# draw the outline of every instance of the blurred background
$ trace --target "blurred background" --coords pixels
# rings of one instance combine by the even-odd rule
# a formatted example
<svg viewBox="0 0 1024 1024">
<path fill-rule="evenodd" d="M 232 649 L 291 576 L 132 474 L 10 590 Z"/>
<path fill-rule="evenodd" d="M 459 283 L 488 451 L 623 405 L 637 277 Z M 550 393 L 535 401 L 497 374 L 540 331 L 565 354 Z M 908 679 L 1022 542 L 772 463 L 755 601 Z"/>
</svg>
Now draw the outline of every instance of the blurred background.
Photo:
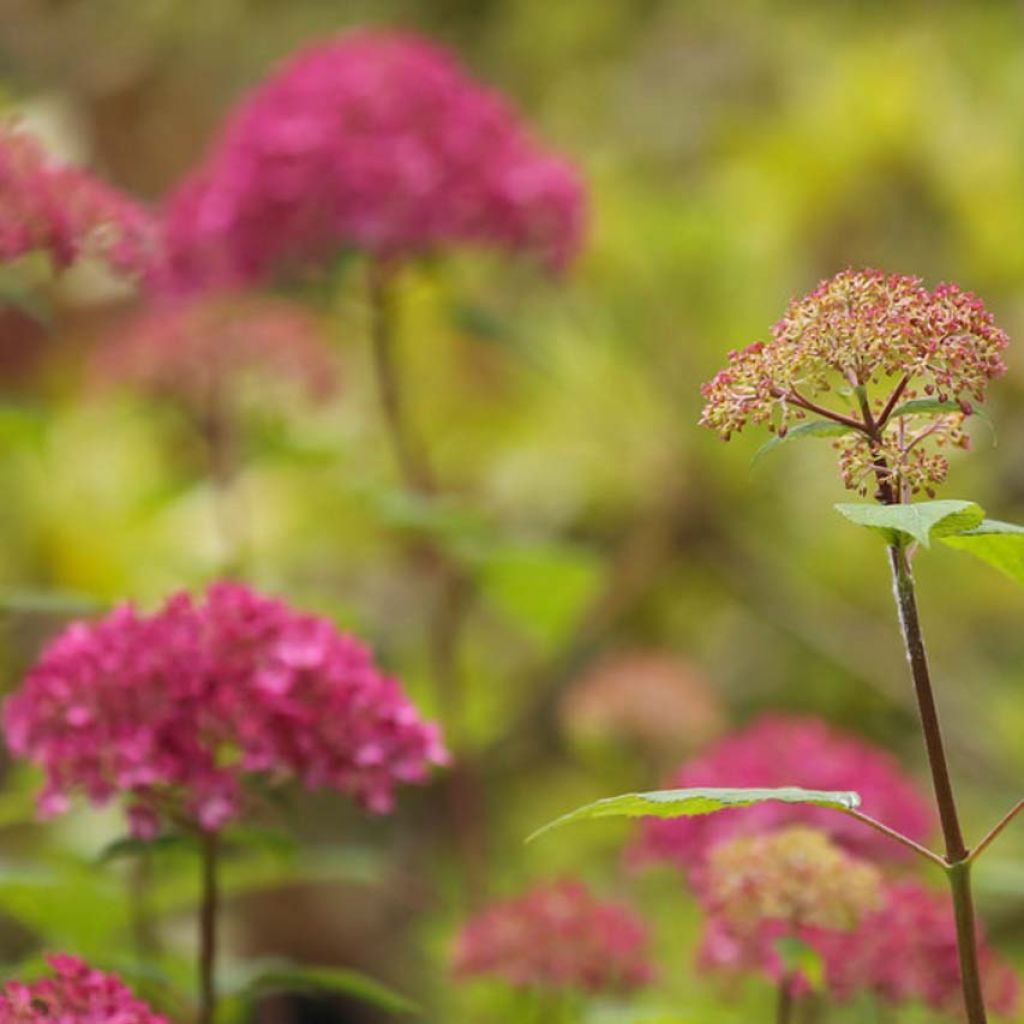
<svg viewBox="0 0 1024 1024">
<path fill-rule="evenodd" d="M 222 572 L 227 543 L 243 548 L 245 577 L 364 636 L 428 715 L 444 715 L 430 681 L 429 610 L 438 599 L 431 567 L 409 554 L 427 537 L 472 583 L 457 635 L 458 746 L 473 769 L 461 775 L 461 842 L 453 844 L 448 781 L 402 795 L 396 815 L 371 820 L 329 796 L 302 799 L 281 812 L 297 843 L 252 837 L 229 866 L 231 946 L 243 954 L 355 966 L 418 1000 L 431 1021 L 513 1020 L 497 992 L 466 990 L 447 981 L 448 943 L 475 898 L 516 893 L 533 881 L 571 873 L 632 902 L 655 924 L 662 982 L 629 1011 L 595 1008 L 595 1020 L 732 1022 L 755 1019 L 766 995 L 756 981 L 718 992 L 691 967 L 699 916 L 673 871 L 631 872 L 622 866 L 627 827 L 591 824 L 525 847 L 523 836 L 564 809 L 608 793 L 650 786 L 707 742 L 769 708 L 818 715 L 890 748 L 922 779 L 924 766 L 882 550 L 831 512 L 844 495 L 828 444 L 790 445 L 754 467 L 755 431 L 726 445 L 697 427 L 701 385 L 731 349 L 764 337 L 791 297 L 845 266 L 869 265 L 958 283 L 979 293 L 1014 340 L 1024 331 L 1024 8 L 1015 3 L 502 0 L 208 0 L 0 0 L 0 105 L 23 116 L 55 152 L 86 164 L 140 200 L 156 203 L 202 155 L 232 104 L 298 45 L 362 24 L 408 27 L 451 47 L 479 77 L 510 96 L 545 141 L 578 164 L 590 190 L 589 238 L 580 262 L 558 281 L 491 256 L 461 255 L 423 265 L 402 282 L 400 361 L 412 417 L 430 450 L 443 496 L 424 502 L 405 493 L 382 434 L 370 366 L 365 300 L 342 271 L 298 294 L 337 363 L 338 391 L 323 402 L 252 386 L 228 511 L 186 417 L 166 403 L 98 384 L 94 359 L 139 302 L 129 290 L 84 267 L 56 280 L 19 270 L 0 279 L 0 595 L 5 686 L 9 687 L 63 623 L 128 597 L 150 607 L 175 587 L 198 587 Z M 969 837 L 976 837 L 1019 795 L 1024 768 L 1024 594 L 981 564 L 940 549 L 919 560 L 921 601 Z M 0 942 L 9 963 L 34 953 L 40 940 L 101 957 L 131 932 L 130 868 L 96 869 L 97 857 L 120 832 L 116 816 L 76 812 L 57 829 L 29 826 L 32 780 L 11 771 L 0 804 Z M 1024 519 L 1024 360 L 1013 346 L 970 455 L 956 455 L 944 497 L 973 497 L 998 519 Z M 978 870 L 979 899 L 997 945 L 1024 965 L 1024 830 L 1015 830 Z M 192 876 L 170 851 L 153 898 L 166 942 L 188 929 Z M 259 1009 L 267 1021 L 392 1019 L 359 1003 L 275 1000 Z"/>
</svg>

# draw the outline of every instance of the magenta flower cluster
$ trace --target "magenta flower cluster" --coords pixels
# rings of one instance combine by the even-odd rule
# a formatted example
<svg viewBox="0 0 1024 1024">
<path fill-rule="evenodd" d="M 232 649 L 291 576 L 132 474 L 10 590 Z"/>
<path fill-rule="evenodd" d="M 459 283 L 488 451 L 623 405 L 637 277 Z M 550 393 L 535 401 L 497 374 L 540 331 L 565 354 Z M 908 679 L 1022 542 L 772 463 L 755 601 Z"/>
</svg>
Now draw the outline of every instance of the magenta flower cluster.
<svg viewBox="0 0 1024 1024">
<path fill-rule="evenodd" d="M 291 387 L 314 401 L 329 398 L 337 386 L 337 367 L 332 359 L 324 327 L 318 318 L 297 304 L 276 297 L 230 294 L 200 295 L 173 302 L 153 305 L 130 319 L 97 349 L 93 375 L 104 384 L 126 384 L 145 392 L 175 399 L 201 414 L 241 392 L 247 379 L 258 378 L 262 395 L 275 386 Z"/>
<path fill-rule="evenodd" d="M 481 87 L 444 50 L 410 35 L 363 32 L 316 44 L 301 52 L 241 103 L 203 164 L 169 197 L 164 217 L 170 286 L 182 289 L 259 281 L 275 272 L 329 257 L 341 248 L 353 248 L 390 259 L 404 259 L 450 245 L 471 244 L 532 252 L 553 268 L 565 266 L 580 245 L 584 216 L 582 186 L 568 164 L 538 147 L 512 109 L 498 95 Z"/>
<path fill-rule="evenodd" d="M 167 1024 L 166 1019 L 156 1013 L 134 995 L 128 987 L 117 977 L 92 968 L 77 958 L 66 955 L 52 955 L 46 958 L 53 974 L 30 983 L 8 981 L 0 992 L 0 1024 Z"/>
<path fill-rule="evenodd" d="M 55 162 L 32 135 L 12 121 L 0 121 L 0 262 L 8 262 L 38 251 L 49 256 L 56 268 L 65 268 L 85 256 L 97 257 L 119 272 L 137 276 L 152 269 L 157 253 L 157 232 L 151 215 L 117 191 L 79 168 Z"/>
<path fill-rule="evenodd" d="M 887 884 L 882 907 L 867 913 L 852 931 L 807 926 L 797 930 L 797 936 L 817 953 L 823 969 L 825 986 L 832 997 L 843 1002 L 867 993 L 886 1003 L 897 1005 L 918 1001 L 937 1011 L 956 1013 L 962 1000 L 955 922 L 949 903 L 941 894 L 910 880 Z M 777 944 L 781 937 L 793 933 L 784 921 L 766 921 L 755 932 L 741 933 L 719 915 L 707 921 L 699 958 L 699 967 L 728 975 L 757 973 L 777 983 L 787 974 Z M 1006 1015 L 1014 1014 L 1020 1005 L 1020 981 L 1010 966 L 1000 958 L 981 934 L 979 952 L 987 1001 L 993 1012 Z M 806 987 L 809 979 L 801 978 L 797 989 Z"/>
<path fill-rule="evenodd" d="M 672 787 L 745 786 L 769 787 L 797 785 L 812 789 L 857 791 L 861 795 L 863 811 L 918 842 L 927 840 L 935 821 L 929 803 L 891 755 L 855 737 L 841 733 L 815 718 L 768 715 L 726 738 L 682 766 L 669 782 Z M 700 817 L 645 821 L 630 856 L 639 861 L 669 861 L 699 875 L 712 848 L 737 836 L 757 834 L 793 824 L 808 824 L 832 837 L 843 848 L 866 859 L 883 861 L 906 856 L 905 849 L 852 819 L 830 810 L 806 805 L 767 803 L 758 806 Z"/>
<path fill-rule="evenodd" d="M 297 611 L 235 583 L 218 583 L 199 600 L 180 592 L 151 615 L 122 604 L 99 622 L 74 624 L 52 643 L 4 708 L 4 725 L 10 750 L 43 766 L 47 779 L 39 806 L 43 814 L 61 813 L 76 792 L 99 804 L 124 795 L 135 834 L 151 837 L 165 820 L 213 831 L 243 813 L 246 778 L 257 775 L 270 783 L 293 778 L 310 788 L 328 787 L 350 795 L 375 812 L 389 811 L 397 783 L 424 781 L 430 766 L 447 759 L 436 726 L 423 722 L 395 680 L 382 675 L 365 648 L 326 619 Z"/>
<path fill-rule="evenodd" d="M 453 967 L 456 978 L 496 978 L 513 987 L 555 990 L 575 990 L 590 993 L 620 993 L 640 989 L 654 978 L 649 956 L 650 939 L 645 924 L 623 905 L 598 899 L 581 883 L 570 879 L 539 885 L 522 896 L 493 904 L 468 922 L 457 937 L 453 957 Z"/>
</svg>

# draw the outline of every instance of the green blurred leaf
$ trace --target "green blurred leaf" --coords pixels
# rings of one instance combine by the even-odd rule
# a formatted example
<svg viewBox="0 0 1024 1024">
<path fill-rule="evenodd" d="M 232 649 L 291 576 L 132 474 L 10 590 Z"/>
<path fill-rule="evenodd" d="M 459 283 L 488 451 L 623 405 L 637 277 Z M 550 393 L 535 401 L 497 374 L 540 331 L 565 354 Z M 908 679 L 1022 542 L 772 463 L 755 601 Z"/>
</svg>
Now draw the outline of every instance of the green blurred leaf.
<svg viewBox="0 0 1024 1024">
<path fill-rule="evenodd" d="M 837 503 L 834 508 L 848 520 L 856 524 L 876 530 L 890 543 L 899 543 L 902 537 L 909 537 L 929 548 L 932 538 L 942 538 L 970 530 L 980 525 L 984 517 L 984 510 L 974 502 L 948 499 L 906 504 L 886 505 L 854 503 Z"/>
<path fill-rule="evenodd" d="M 799 973 L 815 991 L 821 990 L 824 984 L 824 967 L 821 957 L 815 949 L 800 939 L 793 936 L 781 936 L 774 943 L 787 975 Z"/>
<path fill-rule="evenodd" d="M 776 435 L 758 449 L 752 460 L 752 465 L 756 465 L 762 458 L 780 446 L 793 441 L 814 437 L 832 437 L 841 436 L 851 432 L 850 428 L 828 420 L 814 420 L 800 424 L 790 429 L 783 435 Z"/>
<path fill-rule="evenodd" d="M 943 542 L 953 548 L 966 551 L 995 568 L 1018 583 L 1024 583 L 1024 526 L 993 520 L 984 519 L 978 526 L 964 532 L 942 537 Z"/>
<path fill-rule="evenodd" d="M 632 793 L 602 799 L 573 810 L 536 830 L 526 841 L 532 841 L 544 833 L 572 822 L 608 817 L 646 817 L 673 818 L 705 815 L 726 809 L 746 807 L 765 802 L 779 802 L 793 804 L 810 804 L 845 811 L 857 809 L 861 799 L 856 792 L 806 790 L 798 787 L 764 788 L 725 788 L 703 787 Z"/>
<path fill-rule="evenodd" d="M 196 844 L 194 838 L 184 833 L 165 833 L 151 840 L 142 839 L 132 835 L 121 836 L 108 844 L 96 855 L 96 864 L 104 864 L 118 860 L 180 847 L 194 848 Z"/>
<path fill-rule="evenodd" d="M 964 412 L 959 403 L 953 400 L 943 400 L 928 398 L 910 400 L 901 404 L 895 408 L 891 414 L 892 418 L 940 412 Z"/>
<path fill-rule="evenodd" d="M 380 982 L 358 971 L 348 968 L 321 966 L 277 965 L 263 968 L 244 985 L 241 994 L 254 997 L 275 992 L 311 992 L 351 996 L 390 1012 L 405 1014 L 418 1012 L 418 1007 L 409 999 Z"/>
</svg>

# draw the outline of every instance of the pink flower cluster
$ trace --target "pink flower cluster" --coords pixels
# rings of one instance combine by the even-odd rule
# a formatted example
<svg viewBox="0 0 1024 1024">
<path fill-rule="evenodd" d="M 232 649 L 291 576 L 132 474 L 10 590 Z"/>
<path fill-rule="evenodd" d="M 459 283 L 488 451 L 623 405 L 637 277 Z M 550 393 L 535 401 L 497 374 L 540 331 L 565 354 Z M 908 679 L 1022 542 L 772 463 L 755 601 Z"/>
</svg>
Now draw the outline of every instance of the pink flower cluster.
<svg viewBox="0 0 1024 1024">
<path fill-rule="evenodd" d="M 936 1010 L 953 1013 L 959 1009 L 962 1000 L 955 923 L 947 898 L 915 882 L 905 881 L 888 884 L 882 907 L 867 914 L 853 931 L 801 928 L 796 934 L 820 956 L 827 990 L 836 1000 L 846 1000 L 868 992 L 886 1003 L 898 1004 L 919 1001 Z M 699 959 L 702 968 L 731 974 L 760 973 L 778 983 L 785 971 L 777 948 L 777 939 L 791 933 L 784 922 L 767 922 L 755 933 L 739 933 L 720 917 L 709 918 Z M 1020 981 L 1014 972 L 981 937 L 980 948 L 983 982 L 990 1009 L 999 1014 L 1012 1015 L 1020 1004 Z"/>
<path fill-rule="evenodd" d="M 145 391 L 178 399 L 193 409 L 204 412 L 247 377 L 259 377 L 262 393 L 268 384 L 293 383 L 314 401 L 330 397 L 336 386 L 336 369 L 321 322 L 303 308 L 281 298 L 226 293 L 209 295 L 153 306 L 132 318 L 97 351 L 94 365 L 95 377 L 104 383 L 127 383 Z"/>
<path fill-rule="evenodd" d="M 6 983 L 0 993 L 0 1024 L 125 1024 L 167 1024 L 166 1019 L 156 1013 L 134 995 L 119 978 L 89 967 L 79 959 L 66 955 L 53 955 L 46 958 L 54 977 L 45 977 L 30 984 L 14 981 Z"/>
<path fill-rule="evenodd" d="M 811 416 L 848 428 L 839 442 L 843 480 L 849 488 L 866 493 L 872 479 L 882 476 L 898 491 L 930 490 L 944 480 L 949 467 L 943 449 L 968 445 L 961 425 L 976 403 L 984 400 L 987 384 L 1006 370 L 1001 356 L 1009 341 L 979 298 L 953 284 L 942 284 L 929 292 L 918 278 L 867 270 L 846 270 L 826 280 L 807 296 L 794 300 L 766 343 L 759 342 L 729 354 L 729 365 L 701 388 L 705 401 L 701 422 L 728 438 L 749 422 L 762 423 L 783 436 L 794 422 Z M 837 406 L 836 396 L 846 394 L 848 398 Z"/>
<path fill-rule="evenodd" d="M 670 781 L 671 787 L 800 786 L 813 789 L 858 791 L 862 798 L 862 810 L 917 841 L 926 841 L 934 823 L 930 805 L 891 755 L 854 737 L 838 732 L 817 719 L 768 715 L 712 746 L 708 751 L 683 765 Z M 641 862 L 662 860 L 678 864 L 692 873 L 701 871 L 711 850 L 723 842 L 742 835 L 751 835 L 795 824 L 808 824 L 831 836 L 843 849 L 870 860 L 895 860 L 908 855 L 902 847 L 851 818 L 827 809 L 793 804 L 767 803 L 748 808 L 722 811 L 702 817 L 646 820 L 630 856 Z"/>
<path fill-rule="evenodd" d="M 97 804 L 124 794 L 135 834 L 152 837 L 164 818 L 214 831 L 243 812 L 245 777 L 259 774 L 271 783 L 294 777 L 309 788 L 329 787 L 351 795 L 375 812 L 390 810 L 396 783 L 423 781 L 430 765 L 444 763 L 446 756 L 435 725 L 423 723 L 395 680 L 381 675 L 365 648 L 326 619 L 299 612 L 235 583 L 218 583 L 199 600 L 181 592 L 153 614 L 145 615 L 124 604 L 96 623 L 72 625 L 52 643 L 4 708 L 4 725 L 10 750 L 43 766 L 48 781 L 39 806 L 44 815 L 62 812 L 77 791 Z"/>
<path fill-rule="evenodd" d="M 644 987 L 654 978 L 649 958 L 649 935 L 643 923 L 626 906 L 597 899 L 581 882 L 566 880 L 540 885 L 522 896 L 492 905 L 467 923 L 457 938 L 452 961 L 457 978 L 495 977 L 516 988 L 573 989 L 588 992 L 624 992 Z"/>
<path fill-rule="evenodd" d="M 156 257 L 156 230 L 152 219 L 141 207 L 80 169 L 54 162 L 32 135 L 11 121 L 0 121 L 0 262 L 8 262 L 35 251 L 48 254 L 57 268 L 65 268 L 83 256 L 99 257 L 118 272 L 137 276 L 150 270 Z"/>
<path fill-rule="evenodd" d="M 171 287 L 184 288 L 254 282 L 288 267 L 325 259 L 344 246 L 391 258 L 407 258 L 448 245 L 471 243 L 532 252 L 554 268 L 564 266 L 579 248 L 584 220 L 582 188 L 575 172 L 564 162 L 538 148 L 507 103 L 479 85 L 444 51 L 411 35 L 364 32 L 317 44 L 299 53 L 241 104 L 207 159 L 168 200 L 165 211 L 165 234 Z"/>
</svg>

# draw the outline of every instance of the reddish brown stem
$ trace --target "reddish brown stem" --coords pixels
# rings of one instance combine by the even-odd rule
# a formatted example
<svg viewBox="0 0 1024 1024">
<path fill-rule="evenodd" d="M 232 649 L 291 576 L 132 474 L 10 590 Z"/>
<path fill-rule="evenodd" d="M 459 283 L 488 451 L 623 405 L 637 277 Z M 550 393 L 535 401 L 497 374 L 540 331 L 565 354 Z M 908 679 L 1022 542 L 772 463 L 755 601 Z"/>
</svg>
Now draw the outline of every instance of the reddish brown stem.
<svg viewBox="0 0 1024 1024">
<path fill-rule="evenodd" d="M 778 389 L 773 389 L 773 395 L 832 421 L 863 433 L 867 433 L 865 423 L 826 408 L 806 398 L 796 390 L 785 392 Z"/>
</svg>

